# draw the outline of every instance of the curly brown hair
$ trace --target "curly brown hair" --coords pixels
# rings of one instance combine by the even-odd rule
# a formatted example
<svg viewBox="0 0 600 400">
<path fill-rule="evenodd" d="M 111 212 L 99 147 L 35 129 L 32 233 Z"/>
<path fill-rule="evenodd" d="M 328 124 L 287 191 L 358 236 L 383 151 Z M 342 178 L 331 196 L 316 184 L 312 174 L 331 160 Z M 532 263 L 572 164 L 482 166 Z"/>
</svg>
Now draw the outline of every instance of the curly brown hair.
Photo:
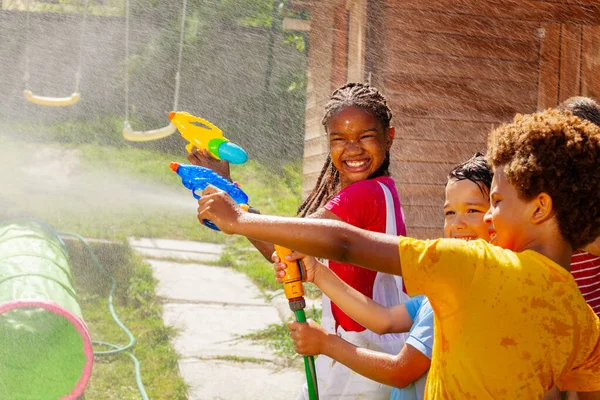
<svg viewBox="0 0 600 400">
<path fill-rule="evenodd" d="M 517 114 L 512 122 L 501 126 L 490 133 L 488 140 L 488 159 L 495 168 L 502 167 L 509 182 L 515 187 L 521 199 L 530 200 L 542 192 L 546 193 L 552 198 L 559 229 L 563 237 L 575 248 L 581 248 L 600 235 L 600 128 L 588 121 L 584 121 L 568 111 L 548 110 L 539 113 L 525 115 Z"/>
</svg>

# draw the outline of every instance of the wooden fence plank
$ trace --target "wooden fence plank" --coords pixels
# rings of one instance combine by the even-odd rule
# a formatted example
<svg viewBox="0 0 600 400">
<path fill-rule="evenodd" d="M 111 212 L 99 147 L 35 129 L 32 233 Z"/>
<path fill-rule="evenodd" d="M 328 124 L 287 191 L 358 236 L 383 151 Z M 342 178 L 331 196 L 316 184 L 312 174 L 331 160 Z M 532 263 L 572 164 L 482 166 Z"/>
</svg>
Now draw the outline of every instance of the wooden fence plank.
<svg viewBox="0 0 600 400">
<path fill-rule="evenodd" d="M 391 173 L 399 189 L 405 184 L 434 185 L 445 185 L 447 175 L 455 165 L 454 163 L 408 162 L 402 162 L 398 161 L 392 152 L 391 159 Z"/>
<path fill-rule="evenodd" d="M 411 31 L 466 35 L 476 37 L 483 37 L 509 39 L 528 41 L 536 39 L 536 30 L 539 26 L 539 22 L 510 20 L 504 20 L 482 16 L 465 15 L 442 13 L 434 11 L 402 9 L 400 7 L 389 7 L 386 16 L 388 26 L 392 26 L 405 31 Z"/>
<path fill-rule="evenodd" d="M 402 206 L 407 223 L 413 226 L 417 226 L 427 228 L 437 228 L 443 226 L 443 215 L 442 208 L 437 206 Z"/>
<path fill-rule="evenodd" d="M 538 79 L 538 61 L 528 62 L 511 60 L 466 58 L 453 55 L 427 54 L 400 52 L 388 53 L 384 72 L 386 76 L 393 79 L 397 75 L 442 76 L 461 78 L 484 79 L 496 79 L 508 82 L 531 82 Z"/>
<path fill-rule="evenodd" d="M 394 142 L 392 149 L 394 156 L 394 160 L 405 162 L 413 162 L 452 163 L 457 164 L 468 159 L 474 154 L 479 151 L 485 153 L 486 149 L 486 143 L 475 143 L 471 142 L 455 143 L 428 141 L 423 141 L 398 138 Z"/>
<path fill-rule="evenodd" d="M 408 184 L 403 184 L 397 188 L 402 193 L 401 200 L 402 206 L 431 206 L 436 207 L 442 210 L 445 197 L 445 186 L 441 185 L 430 185 Z"/>
<path fill-rule="evenodd" d="M 457 142 L 461 143 L 465 142 L 486 143 L 489 132 L 498 124 L 464 121 L 451 121 L 434 119 L 414 118 L 407 118 L 395 112 L 392 122 L 396 130 L 396 139 L 409 139 L 428 140 L 445 143 L 446 142 Z"/>
<path fill-rule="evenodd" d="M 583 27 L 582 48 L 582 74 L 581 95 L 600 99 L 600 26 L 587 26 Z"/>
<path fill-rule="evenodd" d="M 559 94 L 560 53 L 560 31 L 561 29 L 559 24 L 545 24 L 541 27 L 544 29 L 544 34 L 540 41 L 539 79 L 538 88 L 538 109 L 544 109 L 556 106 L 558 104 Z"/>
<path fill-rule="evenodd" d="M 441 226 L 438 228 L 427 228 L 412 226 L 410 224 L 407 220 L 407 236 L 412 237 L 423 240 L 430 239 L 435 239 L 443 237 L 443 230 Z"/>
<path fill-rule="evenodd" d="M 560 71 L 559 94 L 559 103 L 570 97 L 580 95 L 581 73 L 581 39 L 582 27 L 578 25 L 566 24 L 561 25 L 561 40 Z"/>
<path fill-rule="evenodd" d="M 515 85 L 499 80 L 486 80 L 470 78 L 438 77 L 430 76 L 426 77 L 397 74 L 385 81 L 386 90 L 394 92 L 427 98 L 443 98 L 451 101 L 456 100 L 474 100 L 492 103 L 508 103 L 536 105 L 538 96 L 537 81 L 524 82 L 519 85 Z"/>
<path fill-rule="evenodd" d="M 388 42 L 388 53 L 393 54 L 397 52 L 407 52 L 420 53 L 491 59 L 514 60 L 533 62 L 538 61 L 538 48 L 537 41 L 521 41 L 493 38 L 488 38 L 431 33 L 407 31 L 392 28 L 387 32 Z"/>
<path fill-rule="evenodd" d="M 521 104 L 514 103 L 489 102 L 477 100 L 453 100 L 440 97 L 432 98 L 426 98 L 423 96 L 413 96 L 402 93 L 395 93 L 391 91 L 386 91 L 388 102 L 394 112 L 407 117 L 420 118 L 430 118 L 463 121 L 491 122 L 496 123 L 509 121 L 517 113 L 535 112 L 536 108 L 536 104 L 523 103 Z"/>
<path fill-rule="evenodd" d="M 388 0 L 386 5 L 390 10 L 401 9 L 424 10 L 469 15 L 487 16 L 505 19 L 513 19 L 557 23 L 573 23 L 591 25 L 596 25 L 600 19 L 600 7 L 596 5 L 566 4 L 562 2 L 544 2 L 532 0 L 426 0 Z"/>
</svg>

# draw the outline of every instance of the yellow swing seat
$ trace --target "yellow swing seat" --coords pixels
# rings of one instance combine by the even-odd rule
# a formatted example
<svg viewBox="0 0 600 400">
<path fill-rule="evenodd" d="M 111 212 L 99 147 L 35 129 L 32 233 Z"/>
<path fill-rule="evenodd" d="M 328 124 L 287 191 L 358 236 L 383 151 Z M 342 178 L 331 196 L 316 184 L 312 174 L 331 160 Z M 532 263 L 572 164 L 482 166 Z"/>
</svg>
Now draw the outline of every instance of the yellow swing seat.
<svg viewBox="0 0 600 400">
<path fill-rule="evenodd" d="M 68 106 L 76 103 L 81 97 L 80 93 L 78 92 L 73 93 L 70 97 L 49 97 L 36 95 L 30 90 L 24 90 L 24 96 L 29 102 L 40 105 L 49 106 Z"/>
<path fill-rule="evenodd" d="M 157 129 L 145 131 L 134 131 L 128 121 L 124 121 L 124 128 L 122 132 L 124 138 L 130 141 L 135 141 L 139 142 L 144 141 L 150 141 L 160 139 L 168 136 L 176 132 L 177 130 L 176 126 L 171 123 L 165 127 Z"/>
</svg>

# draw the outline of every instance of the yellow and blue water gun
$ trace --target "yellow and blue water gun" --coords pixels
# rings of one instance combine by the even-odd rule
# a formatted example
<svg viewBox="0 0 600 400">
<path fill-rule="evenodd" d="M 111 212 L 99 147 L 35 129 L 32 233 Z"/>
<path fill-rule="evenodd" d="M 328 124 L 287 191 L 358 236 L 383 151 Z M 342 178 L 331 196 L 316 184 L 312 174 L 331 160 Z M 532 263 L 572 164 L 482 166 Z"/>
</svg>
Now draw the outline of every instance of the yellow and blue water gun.
<svg viewBox="0 0 600 400">
<path fill-rule="evenodd" d="M 214 158 L 220 160 L 225 160 L 233 164 L 242 164 L 246 162 L 248 158 L 247 154 L 244 149 L 225 138 L 221 129 L 204 119 L 190 114 L 187 112 L 177 112 L 173 111 L 168 115 L 171 122 L 178 130 L 184 139 L 190 143 L 185 147 L 189 154 L 195 146 L 200 150 L 207 149 Z"/>
</svg>

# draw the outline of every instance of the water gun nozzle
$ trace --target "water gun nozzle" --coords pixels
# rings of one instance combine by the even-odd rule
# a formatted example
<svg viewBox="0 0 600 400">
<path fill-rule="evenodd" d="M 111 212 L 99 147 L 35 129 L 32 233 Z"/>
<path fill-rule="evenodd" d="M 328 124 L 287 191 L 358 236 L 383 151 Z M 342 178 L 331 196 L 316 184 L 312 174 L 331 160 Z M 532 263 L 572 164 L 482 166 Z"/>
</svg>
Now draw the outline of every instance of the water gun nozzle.
<svg viewBox="0 0 600 400">
<path fill-rule="evenodd" d="M 171 111 L 168 115 L 169 120 L 171 120 L 175 117 L 176 113 L 175 111 Z"/>
<path fill-rule="evenodd" d="M 178 169 L 180 164 L 176 162 L 171 162 L 170 164 L 170 168 L 175 172 L 177 173 Z"/>
</svg>

